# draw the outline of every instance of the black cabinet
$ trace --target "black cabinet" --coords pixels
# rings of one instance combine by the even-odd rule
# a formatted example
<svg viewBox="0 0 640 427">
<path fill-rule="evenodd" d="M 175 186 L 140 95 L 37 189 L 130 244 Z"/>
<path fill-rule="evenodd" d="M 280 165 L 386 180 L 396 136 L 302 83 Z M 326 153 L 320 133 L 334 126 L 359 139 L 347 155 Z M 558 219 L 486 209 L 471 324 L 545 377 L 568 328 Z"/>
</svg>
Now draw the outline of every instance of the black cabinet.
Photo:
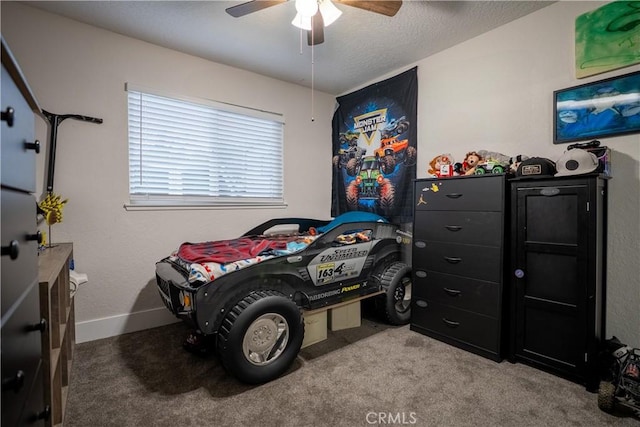
<svg viewBox="0 0 640 427">
<path fill-rule="evenodd" d="M 507 190 L 505 175 L 480 175 L 475 176 L 440 179 L 421 179 L 414 181 L 414 211 L 412 265 L 413 276 L 411 329 L 421 333 L 483 356 L 498 361 L 502 359 L 503 339 L 502 331 L 505 225 L 505 198 Z"/>
<path fill-rule="evenodd" d="M 44 381 L 42 365 L 42 333 L 46 331 L 47 323 L 41 321 L 38 275 L 38 239 L 36 213 L 36 200 L 32 194 L 35 190 L 35 163 L 39 145 L 34 139 L 35 129 L 34 112 L 40 111 L 13 57 L 2 39 L 1 112 L 1 177 L 0 202 L 2 255 L 1 260 L 1 324 L 2 426 L 44 425 L 50 412 L 44 403 Z"/>
<path fill-rule="evenodd" d="M 511 234 L 512 244 L 511 301 L 512 333 L 509 357 L 586 385 L 588 389 L 596 389 L 598 384 L 597 351 L 599 342 L 604 336 L 604 318 L 606 193 L 606 180 L 598 176 L 583 176 L 511 182 Z"/>
</svg>

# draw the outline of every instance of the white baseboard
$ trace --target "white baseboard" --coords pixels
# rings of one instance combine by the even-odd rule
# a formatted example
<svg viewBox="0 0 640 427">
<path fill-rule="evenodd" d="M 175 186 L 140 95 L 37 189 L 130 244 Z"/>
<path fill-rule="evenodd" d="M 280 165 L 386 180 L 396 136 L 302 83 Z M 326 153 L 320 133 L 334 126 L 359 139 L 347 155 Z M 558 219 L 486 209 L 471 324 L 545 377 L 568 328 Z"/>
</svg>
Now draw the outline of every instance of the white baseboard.
<svg viewBox="0 0 640 427">
<path fill-rule="evenodd" d="M 178 322 L 180 321 L 165 308 L 162 307 L 143 311 L 76 323 L 76 343 L 81 343 L 124 334 L 152 328 Z"/>
</svg>

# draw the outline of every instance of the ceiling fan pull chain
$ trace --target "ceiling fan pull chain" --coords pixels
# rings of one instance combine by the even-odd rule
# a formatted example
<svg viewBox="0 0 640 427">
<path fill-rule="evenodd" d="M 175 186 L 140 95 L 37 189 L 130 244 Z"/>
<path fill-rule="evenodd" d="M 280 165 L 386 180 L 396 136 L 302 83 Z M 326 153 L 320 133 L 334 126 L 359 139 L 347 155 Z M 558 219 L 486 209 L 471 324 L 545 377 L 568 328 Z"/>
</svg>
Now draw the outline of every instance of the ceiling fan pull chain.
<svg viewBox="0 0 640 427">
<path fill-rule="evenodd" d="M 315 56 L 313 55 L 315 50 L 315 46 L 313 43 L 311 46 L 311 120 L 313 123 L 316 119 L 313 117 L 314 107 L 313 96 L 314 88 L 313 86 L 315 82 Z M 312 24 L 311 25 L 311 39 L 315 39 L 313 33 L 314 29 L 313 20 L 316 18 L 312 16 L 311 19 Z"/>
<path fill-rule="evenodd" d="M 302 55 L 303 53 L 303 31 L 304 30 L 300 29 L 299 34 L 300 34 L 299 43 L 300 43 L 299 48 L 299 54 Z"/>
<path fill-rule="evenodd" d="M 314 77 L 315 66 L 314 49 L 315 45 L 313 43 L 311 46 L 311 122 L 315 122 L 314 115 Z M 314 25 L 312 23 L 312 40 L 314 37 L 313 33 L 314 29 Z M 316 18 L 312 17 L 312 22 L 314 18 L 315 19 Z"/>
</svg>

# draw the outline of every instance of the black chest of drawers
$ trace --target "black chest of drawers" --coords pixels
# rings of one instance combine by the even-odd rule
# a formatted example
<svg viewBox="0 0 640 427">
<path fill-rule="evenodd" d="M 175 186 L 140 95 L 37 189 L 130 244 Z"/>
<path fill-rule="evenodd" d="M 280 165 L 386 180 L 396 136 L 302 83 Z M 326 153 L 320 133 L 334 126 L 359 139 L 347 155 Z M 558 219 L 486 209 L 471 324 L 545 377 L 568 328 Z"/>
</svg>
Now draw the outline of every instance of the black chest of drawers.
<svg viewBox="0 0 640 427">
<path fill-rule="evenodd" d="M 502 360 L 502 324 L 503 300 L 505 224 L 505 209 L 506 181 L 504 175 L 480 175 L 475 176 L 441 179 L 420 179 L 414 181 L 414 213 L 412 257 L 413 285 L 411 329 L 453 345 L 497 361 Z"/>
<path fill-rule="evenodd" d="M 39 108 L 10 52 L 2 39 L 1 113 L 1 176 L 0 203 L 2 256 L 1 261 L 1 361 L 2 383 L 2 426 L 43 425 L 48 419 L 50 411 L 44 404 L 44 390 L 41 333 L 46 331 L 47 323 L 41 320 L 40 311 L 37 250 L 39 236 L 37 232 L 35 189 L 35 158 L 40 146 L 34 139 L 35 129 L 34 112 L 40 112 Z"/>
</svg>

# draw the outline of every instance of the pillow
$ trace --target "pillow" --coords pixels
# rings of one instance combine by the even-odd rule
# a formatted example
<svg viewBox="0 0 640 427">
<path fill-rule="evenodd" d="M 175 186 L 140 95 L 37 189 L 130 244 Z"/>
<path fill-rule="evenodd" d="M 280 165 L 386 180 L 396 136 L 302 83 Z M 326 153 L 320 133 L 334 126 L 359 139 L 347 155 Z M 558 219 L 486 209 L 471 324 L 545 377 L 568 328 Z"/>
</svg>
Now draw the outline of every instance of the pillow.
<svg viewBox="0 0 640 427">
<path fill-rule="evenodd" d="M 288 235 L 293 235 L 298 234 L 299 230 L 299 224 L 277 224 L 264 231 L 263 235 L 267 236 Z"/>
<path fill-rule="evenodd" d="M 344 223 L 359 222 L 381 222 L 388 223 L 388 221 L 383 217 L 374 213 L 357 211 L 350 211 L 336 217 L 332 221 L 325 225 L 320 227 L 316 228 L 319 233 L 324 233 Z"/>
</svg>

